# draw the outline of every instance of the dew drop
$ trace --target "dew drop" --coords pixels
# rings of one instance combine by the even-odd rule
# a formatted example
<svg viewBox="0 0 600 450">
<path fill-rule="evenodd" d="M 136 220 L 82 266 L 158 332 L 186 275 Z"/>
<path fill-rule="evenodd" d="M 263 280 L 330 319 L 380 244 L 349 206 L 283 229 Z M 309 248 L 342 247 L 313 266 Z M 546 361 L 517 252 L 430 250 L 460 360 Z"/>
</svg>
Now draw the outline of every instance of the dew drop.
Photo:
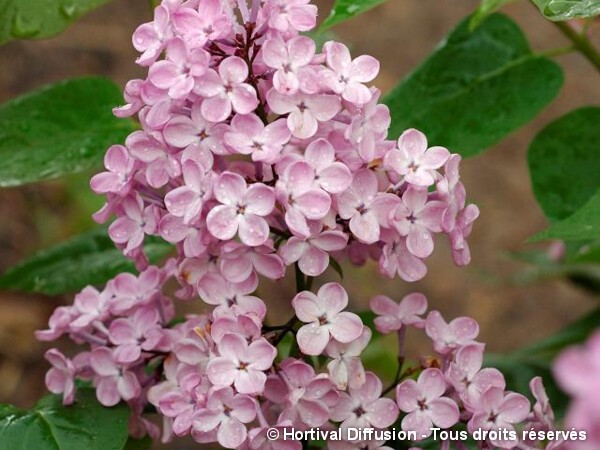
<svg viewBox="0 0 600 450">
<path fill-rule="evenodd" d="M 67 19 L 71 19 L 75 17 L 77 13 L 77 7 L 76 3 L 70 1 L 63 4 L 60 9 L 61 14 L 67 18 Z"/>
<path fill-rule="evenodd" d="M 29 18 L 20 14 L 16 14 L 13 20 L 11 31 L 11 35 L 16 38 L 30 38 L 35 36 L 39 34 L 41 30 L 41 20 L 33 18 Z"/>
</svg>

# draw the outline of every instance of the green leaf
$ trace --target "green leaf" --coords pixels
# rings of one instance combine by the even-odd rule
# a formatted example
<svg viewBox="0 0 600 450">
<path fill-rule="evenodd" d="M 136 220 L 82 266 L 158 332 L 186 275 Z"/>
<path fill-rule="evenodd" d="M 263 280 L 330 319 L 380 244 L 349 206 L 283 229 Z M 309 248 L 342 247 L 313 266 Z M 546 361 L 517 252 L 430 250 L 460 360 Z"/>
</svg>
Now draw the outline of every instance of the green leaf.
<svg viewBox="0 0 600 450">
<path fill-rule="evenodd" d="M 600 107 L 585 107 L 571 112 L 547 125 L 534 139 L 528 150 L 528 162 L 531 175 L 534 193 L 546 216 L 552 220 L 564 219 L 577 211 L 600 189 L 600 161 L 598 150 L 600 146 L 600 137 L 598 133 L 598 125 L 600 121 Z"/>
<path fill-rule="evenodd" d="M 123 256 L 110 240 L 104 227 L 100 227 L 74 237 L 65 242 L 51 248 L 39 252 L 6 271 L 0 278 L 0 288 L 53 295 L 76 292 L 88 285 L 102 286 L 109 280 L 121 272 L 135 272 L 134 264 Z M 151 263 L 156 263 L 166 256 L 174 248 L 169 244 L 159 239 L 150 241 L 144 246 Z"/>
<path fill-rule="evenodd" d="M 427 59 L 386 96 L 384 101 L 390 108 L 392 117 L 391 136 L 396 137 L 405 129 L 413 127 L 422 130 L 428 137 L 431 145 L 442 145 L 464 156 L 472 156 L 493 145 L 532 119 L 555 98 L 563 83 L 563 73 L 559 66 L 546 58 L 534 55 L 531 51 L 523 33 L 513 21 L 501 14 L 495 14 L 486 19 L 473 33 L 468 30 L 469 18 L 460 23 Z"/>
<path fill-rule="evenodd" d="M 112 408 L 105 408 L 96 401 L 94 389 L 78 389 L 75 404 L 63 407 L 60 396 L 52 395 L 43 398 L 32 410 L 22 411 L 8 405 L 0 406 L 0 448 L 13 450 L 123 450 L 128 437 L 128 419 L 130 412 L 127 406 L 122 404 Z"/>
<path fill-rule="evenodd" d="M 578 210 L 572 215 L 563 220 L 552 225 L 547 229 L 536 235 L 532 239 L 536 241 L 548 239 L 573 240 L 579 241 L 582 240 L 595 240 L 600 238 L 600 189 L 582 208 Z"/>
<path fill-rule="evenodd" d="M 46 38 L 60 33 L 84 14 L 108 2 L 110 0 L 0 0 L 0 43 L 15 39 Z"/>
<path fill-rule="evenodd" d="M 579 18 L 592 17 L 600 14 L 600 1 L 596 0 L 533 0 L 543 15 L 547 18 L 554 21 L 564 21 Z"/>
<path fill-rule="evenodd" d="M 104 153 L 109 146 L 122 141 L 134 128 L 133 121 L 114 118 L 111 108 L 123 102 L 119 88 L 109 80 L 97 77 L 89 77 L 64 81 L 41 89 L 10 101 L 0 106 L 0 187 L 13 186 L 57 177 L 101 166 Z"/>
<path fill-rule="evenodd" d="M 515 0 L 482 0 L 480 5 L 477 10 L 473 14 L 469 23 L 469 29 L 472 31 L 484 20 L 492 14 L 498 11 L 505 5 Z"/>
<path fill-rule="evenodd" d="M 371 9 L 385 2 L 387 0 L 336 0 L 329 15 L 322 24 L 319 31 L 322 31 L 332 26 L 347 20 Z"/>
</svg>

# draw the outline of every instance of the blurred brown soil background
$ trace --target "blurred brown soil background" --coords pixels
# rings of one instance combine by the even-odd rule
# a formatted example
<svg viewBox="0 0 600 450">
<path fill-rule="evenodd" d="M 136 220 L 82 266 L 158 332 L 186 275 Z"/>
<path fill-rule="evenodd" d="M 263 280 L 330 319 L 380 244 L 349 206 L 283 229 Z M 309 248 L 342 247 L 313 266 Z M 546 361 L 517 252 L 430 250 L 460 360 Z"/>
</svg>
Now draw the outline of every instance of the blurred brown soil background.
<svg viewBox="0 0 600 450">
<path fill-rule="evenodd" d="M 471 200 L 480 206 L 481 214 L 470 240 L 474 261 L 466 268 L 454 268 L 446 242 L 440 238 L 435 254 L 428 260 L 429 274 L 423 281 L 411 285 L 399 280 L 380 280 L 374 264 L 362 269 L 346 268 L 345 284 L 355 308 L 363 308 L 374 294 L 384 293 L 395 298 L 416 290 L 426 293 L 432 308 L 440 309 L 448 319 L 461 315 L 473 316 L 481 325 L 481 338 L 493 352 L 509 351 L 548 335 L 592 308 L 596 300 L 563 280 L 549 280 L 527 285 L 516 285 L 510 278 L 527 267 L 507 256 L 509 252 L 525 249 L 527 237 L 545 227 L 546 222 L 532 194 L 526 162 L 526 150 L 535 133 L 546 123 L 574 108 L 599 101 L 598 74 L 578 53 L 558 58 L 566 71 L 565 85 L 556 101 L 534 121 L 482 155 L 463 162 L 462 176 Z M 70 77 L 92 74 L 108 76 L 122 87 L 129 78 L 143 76 L 143 71 L 133 63 L 136 55 L 131 45 L 131 34 L 140 23 L 151 19 L 147 0 L 116 0 L 86 17 L 60 36 L 44 41 L 12 42 L 0 48 L 0 101 L 4 101 L 42 85 Z M 350 45 L 354 55 L 370 54 L 381 60 L 382 70 L 376 84 L 385 92 L 420 62 L 455 24 L 477 6 L 478 0 L 390 0 L 383 5 L 333 30 L 340 39 Z M 85 175 L 74 179 L 0 190 L 0 272 L 41 247 L 52 245 L 91 225 L 89 215 L 102 201 L 90 195 Z M 48 345 L 35 342 L 32 331 L 44 327 L 53 307 L 71 302 L 72 298 L 53 298 L 0 291 L 0 403 L 10 402 L 26 408 L 45 392 L 43 380 L 47 366 L 42 356 Z M 567 43 L 555 27 L 543 19 L 528 2 L 519 1 L 504 9 L 523 26 L 535 50 L 541 51 L 563 46 Z M 288 277 L 289 282 L 266 285 L 261 292 L 273 305 L 272 322 L 279 323 L 289 316 L 289 301 L 293 294 L 292 280 Z M 326 15 L 333 1 L 318 1 L 322 15 Z"/>
</svg>

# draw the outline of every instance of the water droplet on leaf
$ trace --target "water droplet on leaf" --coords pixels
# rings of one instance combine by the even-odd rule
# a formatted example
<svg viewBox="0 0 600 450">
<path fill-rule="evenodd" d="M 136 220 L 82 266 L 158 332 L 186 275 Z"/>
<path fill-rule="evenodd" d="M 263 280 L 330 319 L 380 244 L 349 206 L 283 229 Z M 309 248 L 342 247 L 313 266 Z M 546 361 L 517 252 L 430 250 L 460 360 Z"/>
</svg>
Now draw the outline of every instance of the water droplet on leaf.
<svg viewBox="0 0 600 450">
<path fill-rule="evenodd" d="M 16 14 L 13 20 L 11 31 L 11 35 L 16 38 L 30 38 L 35 36 L 39 34 L 41 30 L 41 21 L 35 18 L 31 18 L 21 14 Z"/>
</svg>

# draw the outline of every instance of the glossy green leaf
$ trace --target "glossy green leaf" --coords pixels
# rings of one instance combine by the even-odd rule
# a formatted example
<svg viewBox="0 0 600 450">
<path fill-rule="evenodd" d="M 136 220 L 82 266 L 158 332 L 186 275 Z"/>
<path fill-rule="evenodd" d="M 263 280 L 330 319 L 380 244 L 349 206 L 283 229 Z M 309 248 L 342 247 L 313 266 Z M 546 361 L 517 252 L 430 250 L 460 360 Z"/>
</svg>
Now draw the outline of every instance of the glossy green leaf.
<svg viewBox="0 0 600 450">
<path fill-rule="evenodd" d="M 63 407 L 61 397 L 54 395 L 44 397 L 32 410 L 22 411 L 8 405 L 0 406 L 0 448 L 10 450 L 122 450 L 128 438 L 128 419 L 130 412 L 128 407 L 122 404 L 112 408 L 105 408 L 96 401 L 94 389 L 78 389 L 75 404 Z"/>
<path fill-rule="evenodd" d="M 125 258 L 122 254 L 114 245 L 108 236 L 105 228 L 101 227 L 74 237 L 67 241 L 51 248 L 39 252 L 6 271 L 0 278 L 0 288 L 53 295 L 76 292 L 88 285 L 101 286 L 121 272 L 135 272 L 135 268 L 132 262 Z M 161 240 L 152 240 L 144 246 L 151 263 L 156 263 L 172 251 L 173 247 L 169 244 Z"/>
<path fill-rule="evenodd" d="M 534 236 L 533 240 L 557 239 L 564 240 L 595 240 L 600 238 L 600 189 L 583 207 L 567 218 L 553 224 L 549 228 Z"/>
<path fill-rule="evenodd" d="M 86 13 L 106 3 L 111 0 L 0 0 L 0 43 L 15 39 L 22 39 L 45 38 L 58 34 Z"/>
<path fill-rule="evenodd" d="M 484 20 L 491 15 L 499 10 L 505 5 L 514 1 L 515 0 L 482 0 L 480 5 L 474 13 L 471 18 L 469 24 L 469 28 L 473 30 Z"/>
<path fill-rule="evenodd" d="M 592 17 L 600 14 L 600 1 L 596 0 L 533 0 L 543 15 L 549 19 L 555 21 L 563 21 L 578 18 Z"/>
<path fill-rule="evenodd" d="M 133 121 L 114 118 L 111 108 L 122 103 L 122 97 L 119 88 L 109 80 L 97 77 L 88 77 L 65 81 L 46 87 L 10 101 L 0 106 L 0 187 L 13 186 L 57 177 L 101 166 L 104 153 L 110 145 L 121 142 L 134 128 Z"/>
<path fill-rule="evenodd" d="M 321 25 L 320 30 L 324 30 L 332 26 L 347 20 L 373 8 L 385 2 L 387 0 L 336 0 L 329 15 Z"/>
<path fill-rule="evenodd" d="M 562 69 L 554 62 L 532 53 L 523 33 L 513 21 L 501 14 L 494 14 L 487 19 L 473 32 L 469 31 L 469 18 L 465 19 L 414 72 L 409 75 L 385 97 L 384 101 L 390 108 L 392 117 L 391 136 L 396 138 L 407 128 L 415 127 L 426 133 L 432 145 L 442 145 L 464 156 L 472 156 L 488 148 L 531 120 L 555 98 L 563 83 Z"/>
<path fill-rule="evenodd" d="M 566 219 L 583 206 L 600 188 L 600 135 L 598 129 L 600 122 L 600 107 L 586 107 L 571 112 L 547 125 L 534 139 L 528 151 L 528 161 L 534 193 L 546 216 L 552 220 Z"/>
</svg>

